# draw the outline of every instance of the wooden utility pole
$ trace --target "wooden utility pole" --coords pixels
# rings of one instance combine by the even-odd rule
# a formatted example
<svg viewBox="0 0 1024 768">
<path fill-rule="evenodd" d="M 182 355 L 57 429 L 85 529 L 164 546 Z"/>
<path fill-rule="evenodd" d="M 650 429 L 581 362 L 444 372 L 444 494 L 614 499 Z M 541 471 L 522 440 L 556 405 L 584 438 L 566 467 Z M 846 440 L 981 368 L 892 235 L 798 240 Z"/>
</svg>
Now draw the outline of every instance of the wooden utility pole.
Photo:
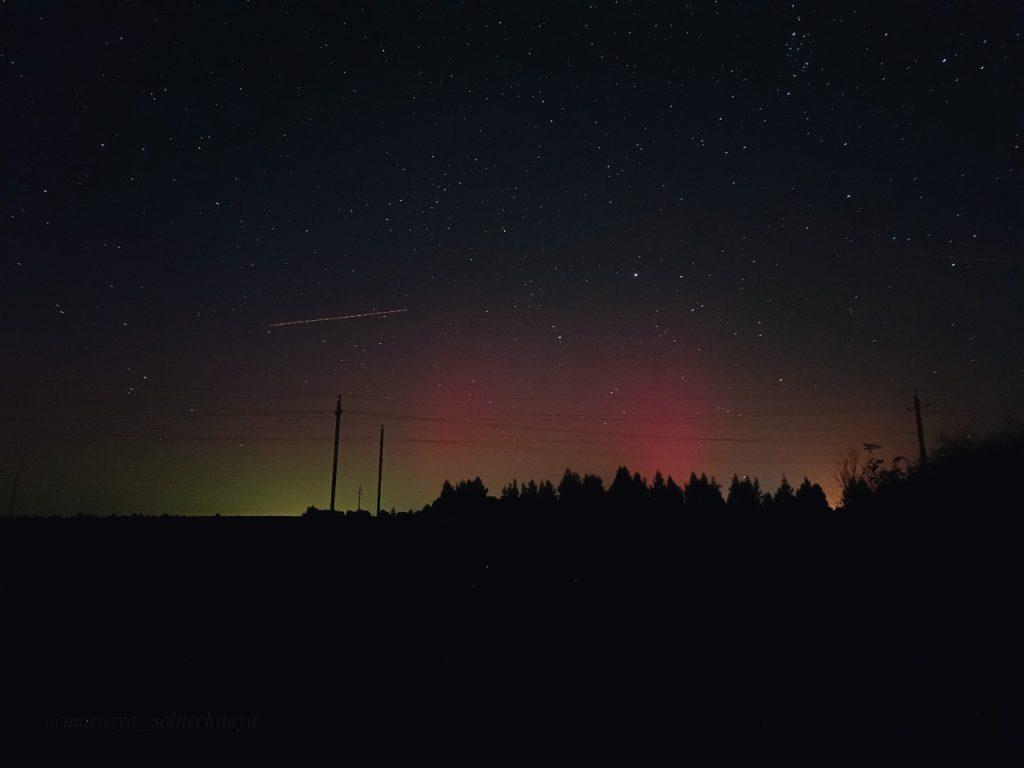
<svg viewBox="0 0 1024 768">
<path fill-rule="evenodd" d="M 361 512 L 361 486 L 359 484 L 357 494 L 357 512 Z"/>
<path fill-rule="evenodd" d="M 927 464 L 927 457 L 922 422 L 921 407 L 918 390 L 914 389 L 913 406 L 915 414 L 919 452 L 920 458 L 919 466 L 924 468 Z"/>
<path fill-rule="evenodd" d="M 335 499 L 338 462 L 339 443 L 340 427 L 340 418 L 342 411 L 340 404 L 341 396 L 338 394 L 335 416 L 334 448 L 333 455 L 333 463 L 331 487 L 330 502 L 330 511 L 335 512 Z"/>
<path fill-rule="evenodd" d="M 384 437 L 384 428 L 381 424 L 380 429 L 378 472 L 377 497 L 376 502 L 376 516 L 380 516 L 381 500 L 382 465 L 383 461 Z"/>
<path fill-rule="evenodd" d="M 14 477 L 12 490 L 9 511 L 9 517 L 12 517 L 14 512 L 17 489 L 19 476 L 15 473 Z"/>
</svg>

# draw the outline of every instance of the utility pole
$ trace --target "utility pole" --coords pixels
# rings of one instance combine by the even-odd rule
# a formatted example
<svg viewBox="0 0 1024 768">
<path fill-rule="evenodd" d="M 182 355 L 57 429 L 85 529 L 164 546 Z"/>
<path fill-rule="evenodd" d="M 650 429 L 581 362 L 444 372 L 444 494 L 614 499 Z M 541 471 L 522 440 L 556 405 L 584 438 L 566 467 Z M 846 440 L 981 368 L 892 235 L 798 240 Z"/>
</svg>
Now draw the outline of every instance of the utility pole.
<svg viewBox="0 0 1024 768">
<path fill-rule="evenodd" d="M 333 455 L 333 464 L 331 488 L 330 503 L 330 511 L 335 512 L 335 498 L 337 474 L 340 427 L 340 418 L 342 411 L 340 404 L 341 396 L 338 394 L 335 416 L 334 448 Z"/>
<path fill-rule="evenodd" d="M 919 452 L 920 458 L 919 466 L 924 468 L 927 464 L 927 457 L 922 422 L 921 407 L 918 390 L 914 389 L 913 406 L 915 414 Z"/>
<path fill-rule="evenodd" d="M 361 512 L 361 485 L 358 486 L 357 497 L 357 512 Z"/>
<path fill-rule="evenodd" d="M 19 477 L 17 473 L 14 476 L 12 491 L 11 496 L 9 511 L 9 517 L 12 517 L 15 507 L 16 494 L 17 490 L 18 482 Z"/>
<path fill-rule="evenodd" d="M 380 429 L 378 472 L 377 497 L 376 502 L 376 516 L 380 517 L 381 499 L 382 465 L 383 461 L 384 439 L 384 428 L 381 424 Z"/>
</svg>

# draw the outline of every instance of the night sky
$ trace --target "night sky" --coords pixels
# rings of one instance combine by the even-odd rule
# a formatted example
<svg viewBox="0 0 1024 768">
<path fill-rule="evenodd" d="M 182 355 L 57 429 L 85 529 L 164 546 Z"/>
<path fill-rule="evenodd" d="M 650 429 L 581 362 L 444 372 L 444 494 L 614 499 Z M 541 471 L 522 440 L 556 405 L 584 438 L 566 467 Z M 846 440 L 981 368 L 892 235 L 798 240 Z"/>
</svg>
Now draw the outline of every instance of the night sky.
<svg viewBox="0 0 1024 768">
<path fill-rule="evenodd" d="M 373 506 L 379 424 L 387 429 L 383 506 L 418 509 L 436 496 L 443 480 L 480 475 L 494 493 L 511 478 L 559 478 L 566 466 L 610 478 L 619 463 L 641 472 L 751 474 L 770 487 L 811 476 L 837 501 L 832 467 L 845 448 L 876 442 L 885 456 L 916 455 L 911 393 L 920 388 L 929 444 L 944 432 L 986 431 L 1024 407 L 1024 165 L 1023 10 L 1019 3 L 709 3 L 696 3 L 240 3 L 5 3 L 0 10 L 3 246 L 0 252 L 0 495 L 6 500 L 18 474 L 18 513 L 297 514 L 328 502 L 335 394 L 343 394 L 339 507 Z M 273 323 L 398 309 L 405 313 L 279 327 Z"/>
</svg>

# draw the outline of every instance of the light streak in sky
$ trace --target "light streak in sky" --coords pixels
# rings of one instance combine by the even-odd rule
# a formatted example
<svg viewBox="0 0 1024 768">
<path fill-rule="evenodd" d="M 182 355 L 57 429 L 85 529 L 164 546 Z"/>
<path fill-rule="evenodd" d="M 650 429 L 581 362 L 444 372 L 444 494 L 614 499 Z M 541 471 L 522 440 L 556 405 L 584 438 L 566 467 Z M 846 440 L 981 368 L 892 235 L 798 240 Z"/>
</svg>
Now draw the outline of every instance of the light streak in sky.
<svg viewBox="0 0 1024 768">
<path fill-rule="evenodd" d="M 406 312 L 406 309 L 396 309 L 392 310 L 380 311 L 339 316 L 290 321 L 271 323 L 268 327 L 276 327 L 333 321 L 361 318 L 383 316 Z"/>
</svg>

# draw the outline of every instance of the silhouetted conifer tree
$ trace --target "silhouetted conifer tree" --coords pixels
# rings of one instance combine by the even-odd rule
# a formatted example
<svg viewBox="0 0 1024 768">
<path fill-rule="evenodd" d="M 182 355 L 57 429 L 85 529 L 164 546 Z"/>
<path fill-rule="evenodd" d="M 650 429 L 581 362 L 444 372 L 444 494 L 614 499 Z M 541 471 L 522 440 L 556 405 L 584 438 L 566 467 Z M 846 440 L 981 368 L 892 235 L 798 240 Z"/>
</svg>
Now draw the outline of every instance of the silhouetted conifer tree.
<svg viewBox="0 0 1024 768">
<path fill-rule="evenodd" d="M 695 511 L 704 512 L 713 512 L 724 508 L 725 503 L 721 493 L 721 487 L 713 477 L 709 479 L 703 472 L 699 478 L 692 472 L 690 478 L 684 489 L 687 507 Z"/>
<path fill-rule="evenodd" d="M 747 514 L 762 511 L 762 493 L 757 479 L 752 480 L 745 475 L 742 480 L 734 474 L 728 491 L 727 506 L 738 513 Z"/>
<path fill-rule="evenodd" d="M 630 486 L 630 492 L 631 502 L 638 505 L 643 505 L 649 499 L 649 489 L 647 481 L 638 473 L 634 473 L 631 479 Z"/>
<path fill-rule="evenodd" d="M 674 480 L 670 475 L 666 482 L 666 488 L 665 493 L 671 507 L 682 507 L 684 500 L 684 494 L 683 490 Z"/>
<path fill-rule="evenodd" d="M 538 499 L 544 504 L 549 505 L 554 504 L 557 498 L 555 489 L 550 480 L 546 480 L 538 485 Z"/>
<path fill-rule="evenodd" d="M 651 506 L 656 512 L 664 513 L 680 509 L 683 503 L 683 492 L 671 477 L 666 479 L 659 470 L 655 475 L 650 490 L 650 498 Z"/>
<path fill-rule="evenodd" d="M 816 514 L 830 511 L 826 496 L 820 485 L 811 483 L 806 476 L 796 492 L 795 497 L 796 507 L 801 513 L 810 514 Z"/>
<path fill-rule="evenodd" d="M 510 483 L 503 487 L 501 493 L 501 500 L 509 504 L 514 504 L 519 500 L 520 494 L 519 484 L 515 478 Z"/>
<path fill-rule="evenodd" d="M 447 479 L 443 484 L 439 497 L 429 508 L 432 513 L 442 513 L 447 514 L 471 512 L 483 509 L 488 501 L 488 491 L 479 476 L 471 480 L 461 480 L 454 487 Z"/>
<path fill-rule="evenodd" d="M 612 483 L 608 491 L 609 495 L 617 502 L 628 499 L 632 479 L 628 469 L 624 466 L 620 466 L 617 470 Z"/>
<path fill-rule="evenodd" d="M 581 502 L 584 491 L 584 487 L 583 482 L 579 474 L 567 468 L 558 487 L 558 495 L 561 502 L 566 505 L 572 507 L 578 506 Z"/>
<path fill-rule="evenodd" d="M 792 510 L 795 500 L 794 492 L 784 475 L 782 480 L 774 495 L 772 507 L 776 512 L 784 512 Z"/>
<path fill-rule="evenodd" d="M 582 485 L 582 490 L 581 503 L 584 507 L 595 511 L 604 507 L 606 496 L 602 478 L 593 474 L 587 474 L 583 476 Z"/>
</svg>

